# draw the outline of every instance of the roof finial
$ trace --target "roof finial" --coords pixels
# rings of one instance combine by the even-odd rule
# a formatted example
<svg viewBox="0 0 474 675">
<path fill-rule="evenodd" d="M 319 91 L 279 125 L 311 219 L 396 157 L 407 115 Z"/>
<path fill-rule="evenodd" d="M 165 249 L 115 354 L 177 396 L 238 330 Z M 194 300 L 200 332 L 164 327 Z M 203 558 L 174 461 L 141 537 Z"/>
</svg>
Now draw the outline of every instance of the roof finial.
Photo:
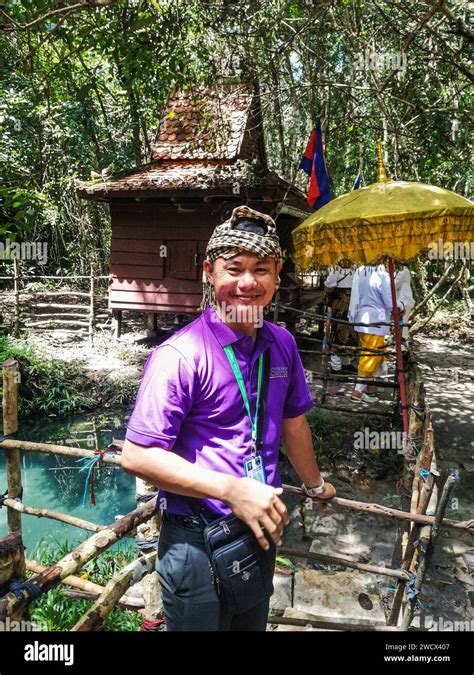
<svg viewBox="0 0 474 675">
<path fill-rule="evenodd" d="M 377 175 L 376 182 L 387 182 L 391 180 L 388 175 L 385 168 L 383 160 L 382 143 L 382 139 L 377 139 Z"/>
</svg>

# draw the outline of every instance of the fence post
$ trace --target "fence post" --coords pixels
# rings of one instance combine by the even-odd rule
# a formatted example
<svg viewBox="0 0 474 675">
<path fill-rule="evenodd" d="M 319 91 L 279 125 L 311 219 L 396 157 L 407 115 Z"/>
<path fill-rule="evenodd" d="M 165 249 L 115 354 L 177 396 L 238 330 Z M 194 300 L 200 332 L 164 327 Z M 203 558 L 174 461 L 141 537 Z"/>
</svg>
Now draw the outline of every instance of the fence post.
<svg viewBox="0 0 474 675">
<path fill-rule="evenodd" d="M 14 271 L 14 336 L 19 338 L 20 332 L 20 321 L 19 312 L 20 308 L 19 293 L 20 293 L 19 288 L 19 266 L 18 261 L 15 257 L 13 261 Z"/>
<path fill-rule="evenodd" d="M 13 359 L 9 359 L 3 362 L 3 433 L 5 436 L 13 434 L 18 430 L 18 413 L 17 398 L 19 375 L 18 362 Z M 21 498 L 22 491 L 21 480 L 20 449 L 8 449 L 6 452 L 6 467 L 8 490 L 8 497 L 12 499 Z M 13 509 L 8 509 L 7 515 L 9 531 L 11 534 L 21 532 L 21 514 Z"/>
<path fill-rule="evenodd" d="M 12 358 L 3 362 L 3 435 L 15 434 L 18 429 L 18 395 L 19 373 L 18 362 Z M 8 507 L 7 512 L 7 520 L 11 540 L 15 542 L 15 563 L 12 570 L 12 576 L 23 579 L 26 575 L 26 567 L 21 528 L 21 513 Z M 8 498 L 21 500 L 22 496 L 20 449 L 7 449 L 6 454 L 6 468 L 8 492 Z M 14 618 L 18 620 L 29 619 L 29 611 L 26 607 L 15 614 Z"/>
<path fill-rule="evenodd" d="M 94 275 L 95 271 L 94 266 L 91 262 L 90 269 L 90 305 L 89 328 L 89 342 L 92 347 L 93 343 L 93 337 L 95 314 L 95 304 L 94 306 L 95 298 L 95 280 Z"/>
<path fill-rule="evenodd" d="M 158 620 L 162 606 L 161 593 L 157 572 L 154 570 L 144 576 L 142 581 L 143 597 L 145 603 L 144 620 L 142 624 L 142 629 L 147 630 L 154 631 L 158 630 Z M 137 535 L 136 540 L 139 558 L 145 556 L 151 552 L 156 551 L 157 543 L 161 526 L 161 514 L 158 509 L 153 516 L 145 522 L 137 527 Z M 147 501 L 158 492 L 157 488 L 149 483 L 140 478 L 136 478 L 136 488 L 137 506 L 142 501 Z"/>
<path fill-rule="evenodd" d="M 280 295 L 278 291 L 277 292 L 274 299 L 274 306 L 273 323 L 275 323 L 276 324 L 278 320 L 279 310 L 278 304 L 280 299 Z"/>
</svg>

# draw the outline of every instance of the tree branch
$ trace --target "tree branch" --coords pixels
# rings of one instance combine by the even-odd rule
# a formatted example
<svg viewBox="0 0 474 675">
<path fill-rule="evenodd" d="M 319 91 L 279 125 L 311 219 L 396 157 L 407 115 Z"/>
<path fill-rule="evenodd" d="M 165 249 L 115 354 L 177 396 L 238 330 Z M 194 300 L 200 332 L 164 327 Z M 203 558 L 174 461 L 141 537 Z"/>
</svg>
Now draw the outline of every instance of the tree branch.
<svg viewBox="0 0 474 675">
<path fill-rule="evenodd" d="M 109 6 L 115 3 L 116 0 L 103 1 L 83 0 L 75 4 L 52 10 L 46 14 L 37 18 L 26 24 L 18 24 L 4 11 L 0 10 L 2 14 L 8 18 L 12 25 L 8 26 L 1 26 L 0 29 L 7 31 L 15 31 L 26 30 L 43 23 L 50 18 L 57 15 L 63 15 L 63 18 L 67 18 L 72 14 L 76 13 L 85 9 L 90 9 L 94 7 Z"/>
</svg>

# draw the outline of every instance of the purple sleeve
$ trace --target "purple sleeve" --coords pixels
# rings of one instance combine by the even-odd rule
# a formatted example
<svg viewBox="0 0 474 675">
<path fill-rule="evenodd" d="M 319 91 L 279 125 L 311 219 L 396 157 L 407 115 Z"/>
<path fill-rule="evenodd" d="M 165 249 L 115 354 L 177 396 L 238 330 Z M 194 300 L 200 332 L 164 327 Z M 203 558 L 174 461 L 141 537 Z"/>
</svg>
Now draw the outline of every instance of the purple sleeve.
<svg viewBox="0 0 474 675">
<path fill-rule="evenodd" d="M 296 417 L 303 414 L 313 408 L 313 404 L 312 395 L 307 382 L 305 373 L 297 347 L 296 342 L 291 335 L 292 362 L 290 380 L 285 404 L 283 414 L 284 419 Z"/>
<path fill-rule="evenodd" d="M 194 373 L 191 367 L 182 355 L 172 346 L 166 345 L 156 349 L 149 357 L 145 365 L 144 373 L 133 410 L 129 420 L 126 435 L 126 439 L 139 445 L 147 447 L 158 446 L 166 450 L 172 449 L 180 430 L 182 422 L 192 406 L 194 390 Z"/>
</svg>

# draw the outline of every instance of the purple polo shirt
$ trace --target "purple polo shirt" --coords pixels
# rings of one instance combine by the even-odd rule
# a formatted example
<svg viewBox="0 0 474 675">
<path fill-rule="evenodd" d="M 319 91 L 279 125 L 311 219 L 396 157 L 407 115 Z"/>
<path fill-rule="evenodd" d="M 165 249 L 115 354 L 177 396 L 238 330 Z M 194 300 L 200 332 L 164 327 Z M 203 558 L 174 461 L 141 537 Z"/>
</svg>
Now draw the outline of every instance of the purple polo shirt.
<svg viewBox="0 0 474 675">
<path fill-rule="evenodd" d="M 313 408 L 312 398 L 294 338 L 288 331 L 267 321 L 257 331 L 256 341 L 230 328 L 209 307 L 198 318 L 166 340 L 151 353 L 145 365 L 144 373 L 133 411 L 129 420 L 126 437 L 129 441 L 145 447 L 156 446 L 175 453 L 205 469 L 244 477 L 243 459 L 251 454 L 251 426 L 235 377 L 223 348 L 232 345 L 244 379 L 253 416 L 255 412 L 257 392 L 258 358 L 265 350 L 270 349 L 270 373 L 266 412 L 262 436 L 263 443 L 262 454 L 268 484 L 277 487 L 282 486 L 278 468 L 278 453 L 283 419 L 299 416 Z M 165 507 L 168 512 L 177 515 L 196 514 L 186 497 L 161 490 L 159 498 L 166 498 Z M 225 503 L 216 499 L 199 500 L 206 510 L 219 515 L 226 515 L 232 512 Z"/>
</svg>

